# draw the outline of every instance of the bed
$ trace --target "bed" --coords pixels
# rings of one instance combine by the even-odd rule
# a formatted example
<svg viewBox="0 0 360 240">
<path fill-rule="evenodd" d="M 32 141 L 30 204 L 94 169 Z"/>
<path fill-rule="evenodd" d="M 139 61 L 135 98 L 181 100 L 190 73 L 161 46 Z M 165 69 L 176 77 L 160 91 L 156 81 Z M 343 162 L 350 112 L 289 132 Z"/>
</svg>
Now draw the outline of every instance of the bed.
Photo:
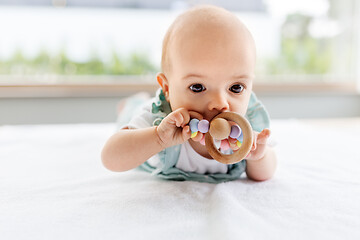
<svg viewBox="0 0 360 240">
<path fill-rule="evenodd" d="M 278 169 L 274 178 L 264 182 L 255 182 L 247 180 L 245 176 L 236 181 L 218 184 L 187 182 L 165 181 L 138 170 L 121 173 L 110 172 L 103 167 L 100 160 L 100 151 L 105 141 L 115 130 L 115 123 L 95 124 L 33 125 L 0 126 L 0 239 L 186 239 L 360 239 L 360 118 L 349 119 L 273 120 L 272 125 L 273 139 L 279 160 Z"/>
</svg>

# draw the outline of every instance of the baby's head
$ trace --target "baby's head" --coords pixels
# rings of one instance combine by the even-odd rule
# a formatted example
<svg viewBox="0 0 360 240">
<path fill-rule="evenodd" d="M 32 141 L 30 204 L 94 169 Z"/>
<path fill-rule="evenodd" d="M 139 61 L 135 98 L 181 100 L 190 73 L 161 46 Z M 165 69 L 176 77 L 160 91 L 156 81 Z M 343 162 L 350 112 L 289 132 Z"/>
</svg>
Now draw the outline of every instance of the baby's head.
<svg viewBox="0 0 360 240">
<path fill-rule="evenodd" d="M 181 107 L 198 112 L 205 118 L 210 120 L 220 112 L 231 111 L 245 115 L 252 89 L 252 82 L 254 78 L 255 63 L 256 59 L 255 46 L 252 36 L 243 23 L 233 14 L 221 8 L 210 6 L 204 6 L 191 9 L 179 16 L 169 28 L 163 42 L 162 65 L 162 73 L 157 74 L 157 79 L 163 90 L 166 98 L 170 103 L 173 110 Z"/>
</svg>

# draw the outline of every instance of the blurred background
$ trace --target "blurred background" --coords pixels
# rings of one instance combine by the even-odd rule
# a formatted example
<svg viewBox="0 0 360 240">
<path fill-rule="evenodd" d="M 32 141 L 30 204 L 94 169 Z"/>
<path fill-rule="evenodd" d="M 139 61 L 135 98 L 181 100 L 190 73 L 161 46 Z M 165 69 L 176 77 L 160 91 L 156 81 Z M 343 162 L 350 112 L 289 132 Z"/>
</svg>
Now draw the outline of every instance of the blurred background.
<svg viewBox="0 0 360 240">
<path fill-rule="evenodd" d="M 212 4 L 223 7 L 234 13 L 248 26 L 256 41 L 258 58 L 255 89 L 258 96 L 265 104 L 273 118 L 323 118 L 356 117 L 360 116 L 360 2 L 355 0 L 305 0 L 301 1 L 271 0 L 244 0 L 240 1 L 222 0 L 202 1 L 136 0 L 0 0 L 0 124 L 32 124 L 53 123 L 110 122 L 116 119 L 116 107 L 118 100 L 139 91 L 146 91 L 153 94 L 156 88 L 155 73 L 160 71 L 161 47 L 163 37 L 167 29 L 177 15 L 196 4 Z"/>
</svg>

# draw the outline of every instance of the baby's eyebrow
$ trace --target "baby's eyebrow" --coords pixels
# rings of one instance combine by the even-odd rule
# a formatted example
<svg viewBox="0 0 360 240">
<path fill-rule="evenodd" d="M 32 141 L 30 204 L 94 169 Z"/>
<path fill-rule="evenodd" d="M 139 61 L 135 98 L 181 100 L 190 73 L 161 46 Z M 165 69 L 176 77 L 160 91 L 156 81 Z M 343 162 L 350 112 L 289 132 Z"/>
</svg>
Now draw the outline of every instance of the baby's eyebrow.
<svg viewBox="0 0 360 240">
<path fill-rule="evenodd" d="M 236 79 L 252 79 L 256 76 L 252 75 L 245 74 L 242 74 L 238 75 L 234 75 L 233 78 Z"/>
<path fill-rule="evenodd" d="M 195 78 L 204 78 L 204 76 L 199 74 L 191 73 L 186 75 L 181 79 Z"/>
<path fill-rule="evenodd" d="M 243 74 L 239 74 L 241 75 L 233 75 L 233 77 L 232 78 L 236 80 L 250 80 L 256 77 L 253 75 Z M 201 78 L 203 79 L 207 77 L 205 76 L 200 74 L 194 73 L 190 73 L 186 75 L 181 79 L 187 80 L 185 79 L 192 78 Z"/>
</svg>

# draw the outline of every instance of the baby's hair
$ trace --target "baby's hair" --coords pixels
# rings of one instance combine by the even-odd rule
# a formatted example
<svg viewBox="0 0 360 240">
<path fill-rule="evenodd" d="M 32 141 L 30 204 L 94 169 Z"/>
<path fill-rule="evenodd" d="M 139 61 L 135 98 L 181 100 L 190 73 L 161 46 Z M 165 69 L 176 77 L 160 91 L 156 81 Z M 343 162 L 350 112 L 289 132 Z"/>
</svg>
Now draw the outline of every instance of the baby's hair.
<svg viewBox="0 0 360 240">
<path fill-rule="evenodd" d="M 162 72 L 166 74 L 167 72 L 171 71 L 171 63 L 169 57 L 169 47 L 173 37 L 177 31 L 186 26 L 182 25 L 187 18 L 192 16 L 199 15 L 206 21 L 216 20 L 219 15 L 230 14 L 227 10 L 219 7 L 208 5 L 200 5 L 190 9 L 178 16 L 175 20 L 170 26 L 164 37 L 163 41 L 162 50 L 162 55 L 161 64 Z"/>
</svg>

